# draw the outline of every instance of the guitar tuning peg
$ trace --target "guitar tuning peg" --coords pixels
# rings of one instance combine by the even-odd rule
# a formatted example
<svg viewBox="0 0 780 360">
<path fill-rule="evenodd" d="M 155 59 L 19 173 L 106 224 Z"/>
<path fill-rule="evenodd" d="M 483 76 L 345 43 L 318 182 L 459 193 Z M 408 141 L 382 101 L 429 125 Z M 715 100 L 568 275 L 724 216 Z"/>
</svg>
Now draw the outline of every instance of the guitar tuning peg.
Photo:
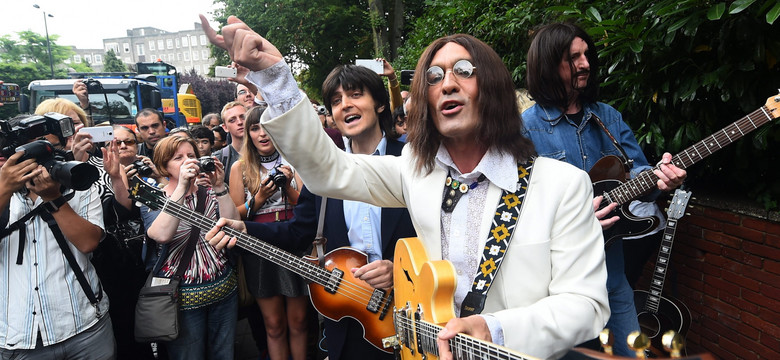
<svg viewBox="0 0 780 360">
<path fill-rule="evenodd" d="M 683 336 L 673 330 L 669 330 L 662 335 L 662 344 L 665 351 L 669 352 L 672 358 L 680 358 L 682 355 L 682 351 L 685 346 L 685 341 Z"/>
<path fill-rule="evenodd" d="M 613 354 L 614 335 L 607 327 L 600 332 L 599 336 L 599 340 L 602 346 L 604 353 L 611 355 Z"/>
<path fill-rule="evenodd" d="M 646 358 L 645 351 L 651 346 L 650 341 L 648 337 L 643 333 L 639 331 L 632 331 L 627 337 L 627 343 L 629 348 L 636 352 L 636 357 L 642 359 Z"/>
</svg>

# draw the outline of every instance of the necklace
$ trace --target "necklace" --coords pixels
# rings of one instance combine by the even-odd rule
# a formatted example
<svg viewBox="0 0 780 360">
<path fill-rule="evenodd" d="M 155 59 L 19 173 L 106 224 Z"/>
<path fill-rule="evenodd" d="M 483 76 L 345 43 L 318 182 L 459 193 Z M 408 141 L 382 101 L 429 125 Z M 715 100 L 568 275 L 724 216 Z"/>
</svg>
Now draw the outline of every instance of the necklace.
<svg viewBox="0 0 780 360">
<path fill-rule="evenodd" d="M 266 156 L 262 155 L 259 155 L 259 158 L 261 162 L 265 163 L 269 163 L 274 161 L 278 159 L 279 158 L 279 154 L 278 151 L 273 151 L 275 152 L 270 155 Z"/>
<path fill-rule="evenodd" d="M 454 208 L 462 196 L 472 189 L 476 188 L 480 182 L 484 181 L 486 178 L 485 174 L 480 175 L 477 180 L 469 185 L 455 180 L 449 173 L 445 181 L 444 194 L 442 205 L 442 210 L 448 213 L 453 211 Z"/>
</svg>

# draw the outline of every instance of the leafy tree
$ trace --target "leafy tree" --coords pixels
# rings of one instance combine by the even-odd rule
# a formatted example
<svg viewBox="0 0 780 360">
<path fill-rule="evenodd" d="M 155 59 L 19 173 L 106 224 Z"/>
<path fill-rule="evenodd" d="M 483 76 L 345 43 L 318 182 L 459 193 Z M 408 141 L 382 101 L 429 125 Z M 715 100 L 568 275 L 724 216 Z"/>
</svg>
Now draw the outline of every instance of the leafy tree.
<svg viewBox="0 0 780 360">
<path fill-rule="evenodd" d="M 123 62 L 117 57 L 113 50 L 109 50 L 104 57 L 104 72 L 128 72 L 127 68 Z"/>
<path fill-rule="evenodd" d="M 236 86 L 227 80 L 221 79 L 206 79 L 200 76 L 196 71 L 193 70 L 180 76 L 181 83 L 186 83 L 191 85 L 194 93 L 200 101 L 203 115 L 213 112 L 220 113 L 223 106 L 229 102 L 235 100 L 235 96 Z"/>
<path fill-rule="evenodd" d="M 351 63 L 358 58 L 372 58 L 378 56 L 377 49 L 389 59 L 393 60 L 394 52 L 403 37 L 396 29 L 402 28 L 401 34 L 408 30 L 405 20 L 415 12 L 419 12 L 422 6 L 419 2 L 398 0 L 384 3 L 380 0 L 371 0 L 376 5 L 385 5 L 374 9 L 374 20 L 369 22 L 369 5 L 367 0 L 282 0 L 267 2 L 253 2 L 234 0 L 219 0 L 225 7 L 216 13 L 216 20 L 225 25 L 227 15 L 236 14 L 253 29 L 265 37 L 277 47 L 298 75 L 301 86 L 312 98 L 319 98 L 321 85 L 328 73 L 337 65 Z M 384 30 L 386 34 L 375 48 L 371 24 Z M 226 54 L 215 49 L 212 53 L 220 64 L 229 63 Z M 387 24 L 393 24 L 393 30 L 386 29 Z"/>
</svg>

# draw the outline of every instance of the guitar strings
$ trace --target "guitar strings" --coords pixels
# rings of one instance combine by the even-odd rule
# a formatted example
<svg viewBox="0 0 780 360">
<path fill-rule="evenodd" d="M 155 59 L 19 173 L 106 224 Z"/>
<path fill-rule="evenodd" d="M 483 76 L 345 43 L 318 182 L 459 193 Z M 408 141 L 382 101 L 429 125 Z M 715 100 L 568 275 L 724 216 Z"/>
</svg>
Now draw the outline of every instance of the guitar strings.
<svg viewBox="0 0 780 360">
<path fill-rule="evenodd" d="M 765 105 L 762 107 L 711 135 L 703 140 L 687 148 L 672 158 L 672 163 L 683 170 L 719 150 L 748 133 L 767 123 L 773 119 Z M 606 201 L 602 201 L 603 207 L 613 202 L 623 204 L 638 197 L 654 187 L 659 179 L 653 171 L 643 171 L 635 178 L 609 191 L 605 195 Z M 656 165 L 652 170 L 659 169 Z M 687 157 L 687 161 L 683 156 Z"/>
<path fill-rule="evenodd" d="M 530 359 L 493 344 L 462 334 L 458 334 L 454 338 L 449 340 L 450 348 L 453 355 L 456 359 L 494 359 L 517 360 L 528 360 Z M 416 320 L 403 316 L 398 316 L 396 313 L 395 324 L 402 330 L 397 332 L 405 331 L 414 334 L 415 338 L 407 340 L 410 342 L 409 347 L 415 350 L 420 350 L 417 346 L 417 339 L 422 337 L 421 344 L 423 351 L 434 355 L 439 356 L 436 340 L 438 334 L 443 328 L 443 327 L 424 321 Z"/>
<path fill-rule="evenodd" d="M 244 248 L 253 252 L 262 257 L 263 250 L 268 253 L 267 260 L 273 262 L 282 267 L 295 272 L 296 268 L 307 267 L 314 275 L 310 276 L 298 274 L 305 278 L 320 285 L 325 286 L 332 277 L 330 271 L 306 261 L 290 253 L 272 246 L 260 240 L 228 227 L 222 227 L 223 231 L 230 236 L 235 237 L 240 241 L 239 245 Z M 212 229 L 217 222 L 197 213 L 181 204 L 174 202 L 166 198 L 164 209 L 171 214 L 202 229 Z M 373 292 L 341 277 L 337 291 L 349 300 L 356 302 L 362 305 L 369 301 Z M 379 303 L 379 309 L 386 308 L 391 297 L 384 297 Z M 297 260 L 303 265 L 295 266 L 291 263 Z"/>
</svg>

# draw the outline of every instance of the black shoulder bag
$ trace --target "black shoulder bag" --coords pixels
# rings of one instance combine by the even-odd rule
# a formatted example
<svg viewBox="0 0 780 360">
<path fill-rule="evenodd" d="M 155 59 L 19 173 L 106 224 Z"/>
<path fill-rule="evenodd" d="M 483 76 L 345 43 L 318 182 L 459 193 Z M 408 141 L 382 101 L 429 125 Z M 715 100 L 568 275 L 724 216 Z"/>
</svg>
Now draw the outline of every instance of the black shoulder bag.
<svg viewBox="0 0 780 360">
<path fill-rule="evenodd" d="M 168 256 L 162 256 L 158 259 L 158 263 L 148 276 L 145 284 L 141 289 L 135 311 L 135 317 L 134 336 L 136 341 L 141 342 L 170 341 L 175 340 L 179 334 L 179 284 L 192 258 L 200 232 L 198 227 L 192 226 L 190 235 L 177 270 L 172 278 L 162 278 L 154 276 Z M 196 211 L 201 213 L 205 210 L 206 188 L 198 187 Z"/>
</svg>

